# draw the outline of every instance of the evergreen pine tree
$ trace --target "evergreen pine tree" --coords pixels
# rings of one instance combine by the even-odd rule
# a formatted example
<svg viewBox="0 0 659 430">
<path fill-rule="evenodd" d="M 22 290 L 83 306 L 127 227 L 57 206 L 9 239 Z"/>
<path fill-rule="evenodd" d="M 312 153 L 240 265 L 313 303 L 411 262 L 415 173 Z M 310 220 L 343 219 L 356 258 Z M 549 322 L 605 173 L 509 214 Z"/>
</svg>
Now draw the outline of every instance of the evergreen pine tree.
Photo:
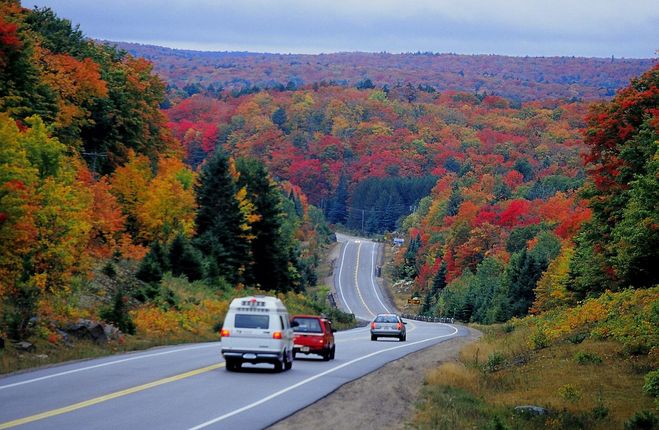
<svg viewBox="0 0 659 430">
<path fill-rule="evenodd" d="M 340 177 L 336 192 L 330 206 L 328 213 L 328 222 L 335 224 L 346 224 L 348 216 L 348 212 L 347 203 L 348 197 L 347 180 L 346 176 L 342 174 Z"/>
<path fill-rule="evenodd" d="M 152 245 L 149 251 L 140 264 L 137 272 L 136 277 L 141 280 L 148 283 L 157 283 L 162 279 L 163 273 L 169 270 L 169 262 L 165 250 L 161 244 L 156 241 Z"/>
<path fill-rule="evenodd" d="M 251 270 L 245 273 L 249 280 L 256 283 L 262 288 L 267 290 L 286 291 L 292 287 L 289 266 L 289 249 L 291 245 L 280 232 L 282 224 L 281 194 L 271 180 L 262 162 L 252 159 L 239 159 L 235 165 L 240 173 L 238 183 L 240 187 L 246 186 L 248 199 L 253 203 L 260 219 L 251 224 L 251 233 L 254 237 L 251 242 L 251 247 L 254 264 Z"/>
<path fill-rule="evenodd" d="M 218 149 L 205 163 L 199 176 L 199 182 L 196 188 L 198 208 L 196 220 L 197 234 L 193 242 L 196 248 L 205 256 L 214 261 L 214 266 L 223 278 L 232 283 L 242 282 L 243 278 L 242 273 L 250 264 L 250 249 L 249 242 L 241 229 L 241 225 L 245 224 L 245 218 L 239 207 L 236 197 L 236 186 L 230 173 L 228 158 L 223 151 Z"/>
<path fill-rule="evenodd" d="M 169 260 L 173 275 L 178 276 L 185 275 L 189 281 L 193 281 L 201 279 L 203 276 L 203 269 L 200 256 L 197 250 L 192 247 L 187 239 L 182 235 L 177 235 L 170 247 L 169 256 Z"/>
</svg>

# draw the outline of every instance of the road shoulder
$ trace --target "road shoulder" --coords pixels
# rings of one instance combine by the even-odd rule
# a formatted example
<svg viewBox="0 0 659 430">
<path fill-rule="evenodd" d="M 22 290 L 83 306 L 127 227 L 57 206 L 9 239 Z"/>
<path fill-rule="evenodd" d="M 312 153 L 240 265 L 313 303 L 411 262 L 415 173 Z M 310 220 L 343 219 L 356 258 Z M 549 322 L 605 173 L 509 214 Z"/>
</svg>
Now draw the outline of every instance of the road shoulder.
<svg viewBox="0 0 659 430">
<path fill-rule="evenodd" d="M 414 410 L 426 373 L 444 362 L 457 360 L 458 355 L 463 346 L 476 340 L 481 335 L 478 331 L 467 328 L 468 332 L 466 336 L 450 339 L 428 348 L 408 355 L 385 366 L 361 378 L 346 384 L 327 396 L 270 427 L 271 430 L 326 429 L 374 428 L 403 429 L 413 416 Z"/>
</svg>

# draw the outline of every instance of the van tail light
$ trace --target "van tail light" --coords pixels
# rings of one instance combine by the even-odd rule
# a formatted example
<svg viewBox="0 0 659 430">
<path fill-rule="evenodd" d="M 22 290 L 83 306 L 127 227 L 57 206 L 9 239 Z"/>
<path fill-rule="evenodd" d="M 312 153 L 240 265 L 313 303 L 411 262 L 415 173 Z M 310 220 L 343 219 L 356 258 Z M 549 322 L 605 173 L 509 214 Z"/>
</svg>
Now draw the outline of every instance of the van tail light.
<svg viewBox="0 0 659 430">
<path fill-rule="evenodd" d="M 371 322 L 371 329 L 375 329 L 376 327 L 376 326 L 375 322 Z"/>
<path fill-rule="evenodd" d="M 220 336 L 223 337 L 229 337 L 230 335 L 230 331 L 227 329 L 222 329 L 220 332 Z"/>
<path fill-rule="evenodd" d="M 275 339 L 282 339 L 282 332 L 280 331 L 275 331 L 272 336 L 274 340 Z"/>
<path fill-rule="evenodd" d="M 398 330 L 402 330 L 403 326 L 403 324 L 399 322 L 398 324 L 397 322 L 397 328 Z"/>
</svg>

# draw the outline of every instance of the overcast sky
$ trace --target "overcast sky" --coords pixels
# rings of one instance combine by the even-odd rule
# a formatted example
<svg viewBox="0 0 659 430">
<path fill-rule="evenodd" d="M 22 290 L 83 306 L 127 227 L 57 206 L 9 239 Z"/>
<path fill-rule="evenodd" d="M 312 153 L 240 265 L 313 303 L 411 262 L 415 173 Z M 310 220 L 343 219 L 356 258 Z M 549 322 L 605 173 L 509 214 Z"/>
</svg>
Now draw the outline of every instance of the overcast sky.
<svg viewBox="0 0 659 430">
<path fill-rule="evenodd" d="M 659 0 L 269 0 L 22 0 L 23 7 L 50 6 L 59 16 L 72 20 L 88 37 L 118 41 L 138 42 L 185 49 L 293 53 L 326 53 L 343 51 L 392 52 L 430 51 L 443 53 L 548 56 L 567 56 L 657 58 L 656 51 L 659 47 Z"/>
</svg>

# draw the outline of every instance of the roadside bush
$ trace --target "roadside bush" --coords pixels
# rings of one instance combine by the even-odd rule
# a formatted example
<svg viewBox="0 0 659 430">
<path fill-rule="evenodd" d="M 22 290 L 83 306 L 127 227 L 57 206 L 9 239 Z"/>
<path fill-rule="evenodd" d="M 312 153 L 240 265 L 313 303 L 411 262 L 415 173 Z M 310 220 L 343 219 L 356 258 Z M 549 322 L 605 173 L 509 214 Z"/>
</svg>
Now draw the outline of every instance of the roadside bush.
<svg viewBox="0 0 659 430">
<path fill-rule="evenodd" d="M 496 351 L 488 355 L 488 358 L 484 366 L 484 370 L 490 373 L 495 372 L 503 368 L 505 364 L 505 358 L 503 354 L 497 351 Z"/>
<path fill-rule="evenodd" d="M 116 277 L 117 273 L 116 267 L 112 261 L 108 261 L 104 266 L 102 269 L 102 272 L 111 279 L 113 279 Z"/>
<path fill-rule="evenodd" d="M 594 353 L 586 351 L 580 351 L 575 354 L 574 358 L 577 363 L 581 365 L 596 364 L 602 364 L 602 358 L 598 355 Z"/>
<path fill-rule="evenodd" d="M 648 411 L 642 411 L 637 413 L 631 418 L 625 422 L 624 427 L 625 430 L 652 430 L 656 429 L 659 425 L 659 420 L 652 412 Z"/>
<path fill-rule="evenodd" d="M 641 340 L 637 339 L 638 340 L 631 340 L 624 344 L 624 351 L 627 355 L 632 356 L 639 356 L 646 355 L 650 352 L 651 346 Z"/>
<path fill-rule="evenodd" d="M 644 384 L 643 388 L 646 393 L 656 398 L 659 397 L 659 369 L 646 373 L 644 380 Z"/>
<path fill-rule="evenodd" d="M 577 388 L 570 384 L 567 384 L 560 387 L 558 391 L 560 397 L 567 401 L 572 403 L 576 402 L 581 399 L 582 395 L 580 391 Z"/>
<path fill-rule="evenodd" d="M 574 333 L 566 338 L 567 341 L 573 344 L 581 344 L 584 340 L 588 338 L 588 333 Z"/>
<path fill-rule="evenodd" d="M 546 332 L 542 329 L 536 329 L 531 335 L 529 342 L 531 348 L 536 350 L 543 349 L 549 346 L 551 342 Z"/>
<path fill-rule="evenodd" d="M 100 317 L 105 321 L 114 325 L 124 333 L 131 334 L 135 334 L 135 325 L 128 312 L 127 303 L 127 297 L 120 291 L 115 294 L 112 306 L 101 310 L 100 313 Z"/>
</svg>

